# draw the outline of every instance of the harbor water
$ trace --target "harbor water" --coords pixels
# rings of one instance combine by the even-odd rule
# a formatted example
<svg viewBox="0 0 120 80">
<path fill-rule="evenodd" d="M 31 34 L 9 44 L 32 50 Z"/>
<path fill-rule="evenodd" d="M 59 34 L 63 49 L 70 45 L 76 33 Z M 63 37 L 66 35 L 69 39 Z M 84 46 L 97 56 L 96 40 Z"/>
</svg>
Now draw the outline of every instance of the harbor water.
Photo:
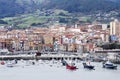
<svg viewBox="0 0 120 80">
<path fill-rule="evenodd" d="M 5 63 L 5 65 L 0 65 L 0 80 L 120 80 L 120 65 L 116 65 L 118 66 L 117 70 L 113 70 L 102 68 L 102 63 L 92 62 L 91 64 L 95 66 L 95 70 L 90 70 L 84 69 L 81 61 L 75 61 L 75 65 L 76 65 L 78 69 L 74 71 L 73 71 L 66 69 L 66 67 L 61 65 L 60 61 L 40 61 L 42 60 L 35 62 L 35 65 L 30 64 L 28 61 L 18 61 L 18 63 L 13 67 L 7 67 Z"/>
</svg>

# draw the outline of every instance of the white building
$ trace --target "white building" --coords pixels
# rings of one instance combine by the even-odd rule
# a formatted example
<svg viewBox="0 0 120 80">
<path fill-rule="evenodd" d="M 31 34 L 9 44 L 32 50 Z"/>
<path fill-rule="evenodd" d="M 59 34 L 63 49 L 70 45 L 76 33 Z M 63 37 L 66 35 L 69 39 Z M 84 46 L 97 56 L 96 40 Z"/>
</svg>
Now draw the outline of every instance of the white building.
<svg viewBox="0 0 120 80">
<path fill-rule="evenodd" d="M 115 19 L 114 21 L 110 22 L 110 35 L 120 35 L 120 22 L 119 21 Z"/>
</svg>

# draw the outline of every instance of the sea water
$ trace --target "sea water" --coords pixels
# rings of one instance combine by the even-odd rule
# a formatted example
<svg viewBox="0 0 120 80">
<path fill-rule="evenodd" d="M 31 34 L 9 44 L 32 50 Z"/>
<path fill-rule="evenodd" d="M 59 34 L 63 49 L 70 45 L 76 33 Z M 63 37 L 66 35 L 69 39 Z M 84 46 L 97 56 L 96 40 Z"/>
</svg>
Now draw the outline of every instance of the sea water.
<svg viewBox="0 0 120 80">
<path fill-rule="evenodd" d="M 77 70 L 73 71 L 66 69 L 66 67 L 61 65 L 60 61 L 42 61 L 34 62 L 37 64 L 33 65 L 31 64 L 27 65 L 29 64 L 26 65 L 26 62 L 28 61 L 19 61 L 18 64 L 17 64 L 13 67 L 8 67 L 5 65 L 0 65 L 0 80 L 120 80 L 120 66 L 119 64 L 117 70 L 113 70 L 107 69 L 102 68 L 102 63 L 100 63 L 92 62 L 91 64 L 95 66 L 95 70 L 88 70 L 83 68 L 82 62 L 77 62 L 76 65 L 78 68 Z"/>
</svg>

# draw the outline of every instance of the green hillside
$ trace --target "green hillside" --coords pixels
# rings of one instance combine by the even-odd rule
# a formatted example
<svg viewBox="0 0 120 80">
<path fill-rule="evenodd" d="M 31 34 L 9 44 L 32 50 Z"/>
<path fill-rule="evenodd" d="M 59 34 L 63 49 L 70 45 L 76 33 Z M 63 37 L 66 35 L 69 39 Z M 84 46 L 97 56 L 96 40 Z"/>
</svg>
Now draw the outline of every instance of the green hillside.
<svg viewBox="0 0 120 80">
<path fill-rule="evenodd" d="M 42 10 L 49 9 L 61 9 L 74 13 L 78 12 L 87 13 L 87 14 L 100 11 L 105 12 L 107 12 L 115 10 L 115 11 L 117 10 L 118 11 L 120 10 L 120 6 L 119 3 L 109 0 L 0 0 L 0 17 L 4 17 L 13 16 L 25 13 L 31 13 L 37 10 L 38 9 Z"/>
</svg>

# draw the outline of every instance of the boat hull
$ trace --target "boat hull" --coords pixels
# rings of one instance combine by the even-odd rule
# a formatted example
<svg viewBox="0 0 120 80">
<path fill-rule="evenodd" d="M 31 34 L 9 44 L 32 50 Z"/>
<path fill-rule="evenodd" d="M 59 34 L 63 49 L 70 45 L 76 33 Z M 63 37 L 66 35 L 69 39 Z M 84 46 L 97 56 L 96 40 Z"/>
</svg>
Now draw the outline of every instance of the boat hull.
<svg viewBox="0 0 120 80">
<path fill-rule="evenodd" d="M 94 69 L 94 66 L 90 65 L 88 65 L 85 63 L 83 63 L 84 68 L 90 69 Z"/>
<path fill-rule="evenodd" d="M 84 68 L 90 69 L 94 69 L 94 66 L 84 66 Z"/>
<path fill-rule="evenodd" d="M 77 69 L 76 66 L 74 66 L 66 65 L 66 68 L 70 70 L 74 70 Z"/>
<path fill-rule="evenodd" d="M 112 69 L 117 69 L 117 66 L 113 66 L 103 65 L 103 68 Z"/>
</svg>

